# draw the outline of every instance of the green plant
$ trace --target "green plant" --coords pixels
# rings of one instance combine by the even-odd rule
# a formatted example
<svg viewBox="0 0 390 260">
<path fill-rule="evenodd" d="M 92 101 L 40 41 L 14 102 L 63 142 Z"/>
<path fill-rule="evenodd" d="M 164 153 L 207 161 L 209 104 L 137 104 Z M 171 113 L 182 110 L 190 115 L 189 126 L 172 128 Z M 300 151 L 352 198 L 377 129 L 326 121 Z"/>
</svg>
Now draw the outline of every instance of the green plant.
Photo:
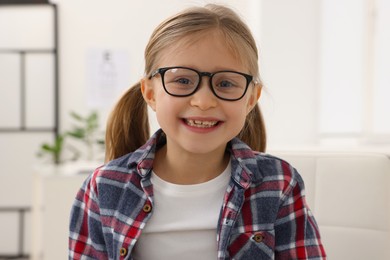
<svg viewBox="0 0 390 260">
<path fill-rule="evenodd" d="M 87 154 L 86 158 L 90 160 L 94 158 L 94 146 L 96 145 L 104 148 L 104 142 L 102 138 L 98 138 L 100 137 L 99 132 L 98 115 L 95 111 L 84 117 L 74 112 L 71 112 L 70 115 L 75 121 L 74 125 L 72 130 L 59 135 L 54 139 L 54 143 L 43 143 L 40 147 L 40 149 L 37 154 L 40 157 L 49 156 L 54 164 L 59 164 L 63 163 L 67 161 L 74 161 L 81 157 L 81 152 L 75 147 L 64 141 L 69 137 L 71 137 L 79 141 L 82 141 L 86 146 L 87 150 Z M 68 159 L 64 159 L 65 156 Z M 70 152 L 66 154 L 65 152 Z"/>
<path fill-rule="evenodd" d="M 45 156 L 45 154 L 47 155 L 51 155 L 52 159 L 52 160 L 55 164 L 59 164 L 63 161 L 61 159 L 62 157 L 63 147 L 65 136 L 63 135 L 59 135 L 55 138 L 54 143 L 55 144 L 50 144 L 46 143 L 42 144 L 41 147 L 40 151 L 38 152 L 38 156 L 41 157 Z"/>
<path fill-rule="evenodd" d="M 99 120 L 97 112 L 92 112 L 88 115 L 84 117 L 74 112 L 71 112 L 70 115 L 76 122 L 72 130 L 67 132 L 67 136 L 68 135 L 76 139 L 82 141 L 86 145 L 87 151 L 87 159 L 91 160 L 94 156 L 94 145 L 104 146 L 104 140 L 100 138 L 98 134 L 99 128 Z"/>
</svg>

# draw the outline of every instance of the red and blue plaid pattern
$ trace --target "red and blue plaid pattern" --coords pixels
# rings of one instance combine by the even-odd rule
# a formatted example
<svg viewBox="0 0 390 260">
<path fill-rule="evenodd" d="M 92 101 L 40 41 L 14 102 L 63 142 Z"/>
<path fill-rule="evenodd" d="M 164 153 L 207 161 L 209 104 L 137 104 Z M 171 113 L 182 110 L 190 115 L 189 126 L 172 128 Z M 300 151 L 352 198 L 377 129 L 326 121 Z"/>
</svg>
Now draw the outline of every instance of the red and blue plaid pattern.
<svg viewBox="0 0 390 260">
<path fill-rule="evenodd" d="M 321 242 L 318 227 L 305 201 L 303 181 L 298 173 L 286 162 L 269 155 L 254 152 L 238 139 L 232 139 L 227 148 L 231 155 L 232 177 L 225 195 L 217 228 L 216 238 L 218 242 L 218 259 L 325 259 L 325 252 Z M 132 251 L 136 242 L 153 211 L 153 190 L 150 178 L 155 151 L 165 143 L 164 135 L 160 129 L 143 147 L 132 153 L 110 162 L 99 168 L 89 176 L 78 193 L 71 212 L 69 247 L 69 259 L 132 259 Z"/>
</svg>

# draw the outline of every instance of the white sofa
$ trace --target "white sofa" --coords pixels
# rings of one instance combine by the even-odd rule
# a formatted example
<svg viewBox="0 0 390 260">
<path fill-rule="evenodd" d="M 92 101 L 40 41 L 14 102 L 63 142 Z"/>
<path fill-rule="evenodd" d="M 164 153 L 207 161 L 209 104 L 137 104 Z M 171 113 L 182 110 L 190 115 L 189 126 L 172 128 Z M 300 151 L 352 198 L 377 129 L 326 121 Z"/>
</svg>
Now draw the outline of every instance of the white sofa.
<svg viewBox="0 0 390 260">
<path fill-rule="evenodd" d="M 323 243 L 329 259 L 336 260 L 390 260 L 390 158 L 384 154 L 377 153 L 349 152 L 286 152 L 276 151 L 270 153 L 284 159 L 293 165 L 300 173 L 305 181 L 307 201 L 314 214 L 319 225 Z"/>
</svg>

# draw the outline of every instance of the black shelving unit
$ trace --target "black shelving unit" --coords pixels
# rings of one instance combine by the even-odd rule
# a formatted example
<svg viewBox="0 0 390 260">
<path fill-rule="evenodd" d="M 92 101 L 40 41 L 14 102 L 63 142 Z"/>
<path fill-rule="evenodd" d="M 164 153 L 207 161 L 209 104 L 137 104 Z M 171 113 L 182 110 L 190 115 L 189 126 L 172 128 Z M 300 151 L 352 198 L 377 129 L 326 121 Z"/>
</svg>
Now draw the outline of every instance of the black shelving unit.
<svg viewBox="0 0 390 260">
<path fill-rule="evenodd" d="M 6 8 L 13 7 L 17 8 L 22 7 L 30 7 L 45 6 L 50 7 L 53 13 L 53 32 L 47 32 L 53 35 L 53 48 L 14 48 L 11 46 L 4 48 L 0 47 L 0 55 L 7 54 L 17 55 L 19 57 L 20 65 L 19 71 L 20 82 L 19 86 L 12 86 L 18 88 L 20 93 L 18 103 L 20 104 L 19 115 L 19 123 L 18 127 L 11 127 L 2 125 L 0 120 L 0 134 L 15 134 L 38 133 L 46 133 L 53 134 L 53 140 L 59 135 L 59 66 L 58 49 L 59 45 L 58 24 L 58 10 L 57 5 L 44 0 L 0 0 L 0 8 Z M 27 96 L 26 85 L 26 76 L 27 74 L 26 57 L 31 54 L 48 54 L 53 56 L 53 76 L 54 80 L 53 85 L 54 90 L 52 99 L 54 111 L 54 115 L 52 127 L 43 126 L 43 127 L 36 126 L 32 127 L 27 125 L 27 111 L 26 100 Z M 26 215 L 31 211 L 31 207 L 6 207 L 0 205 L 0 214 L 16 214 L 18 217 L 18 228 L 15 232 L 17 233 L 18 241 L 17 252 L 14 254 L 0 254 L 0 259 L 28 259 L 29 255 L 25 251 L 25 239 L 26 233 L 25 227 Z M 7 37 L 7 35 L 2 35 L 2 37 Z"/>
</svg>

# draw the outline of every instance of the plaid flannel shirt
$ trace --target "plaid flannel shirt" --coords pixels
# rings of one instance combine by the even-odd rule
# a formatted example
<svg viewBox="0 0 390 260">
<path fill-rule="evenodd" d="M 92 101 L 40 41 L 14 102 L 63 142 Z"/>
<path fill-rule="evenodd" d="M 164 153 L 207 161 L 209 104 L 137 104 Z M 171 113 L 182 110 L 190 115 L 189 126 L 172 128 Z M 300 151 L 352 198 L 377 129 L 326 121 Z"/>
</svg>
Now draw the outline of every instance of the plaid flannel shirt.
<svg viewBox="0 0 390 260">
<path fill-rule="evenodd" d="M 217 227 L 218 259 L 325 259 L 325 253 L 317 225 L 305 201 L 303 181 L 295 169 L 286 162 L 272 156 L 252 151 L 249 147 L 238 139 L 232 139 L 227 148 L 231 155 L 232 176 L 225 194 Z M 132 250 L 153 212 L 153 188 L 150 179 L 155 151 L 166 142 L 164 135 L 160 129 L 144 146 L 134 152 L 112 161 L 99 168 L 87 178 L 77 195 L 71 212 L 69 246 L 69 259 L 132 259 Z"/>
</svg>

